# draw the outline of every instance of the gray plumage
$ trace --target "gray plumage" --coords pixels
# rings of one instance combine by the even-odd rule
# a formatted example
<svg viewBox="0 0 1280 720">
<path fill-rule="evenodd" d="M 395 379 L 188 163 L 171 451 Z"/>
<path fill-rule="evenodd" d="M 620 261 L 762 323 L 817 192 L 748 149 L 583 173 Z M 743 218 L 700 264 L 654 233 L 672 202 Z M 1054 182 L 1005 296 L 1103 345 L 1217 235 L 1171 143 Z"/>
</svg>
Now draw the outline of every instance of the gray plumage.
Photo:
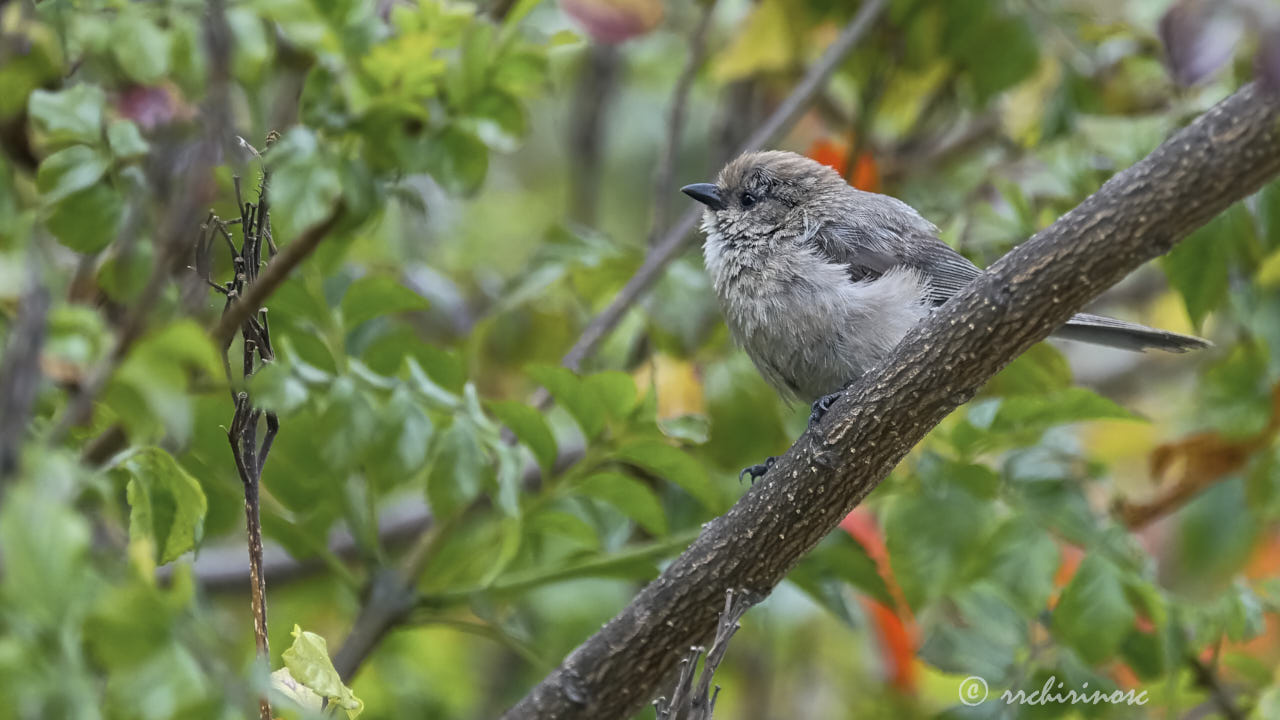
<svg viewBox="0 0 1280 720">
<path fill-rule="evenodd" d="M 785 396 L 810 401 L 837 391 L 882 361 L 912 326 L 978 276 L 982 271 L 939 239 L 937 228 L 900 199 L 851 188 L 835 171 L 808 158 L 790 152 L 770 151 L 743 155 L 725 166 L 715 184 L 688 185 L 683 191 L 708 206 L 701 226 L 705 233 L 704 258 L 730 331 L 768 381 Z M 1208 346 L 1205 340 L 1095 315 L 1077 314 L 1056 333 L 1059 337 L 1130 350 L 1157 349 L 1178 353 Z"/>
</svg>

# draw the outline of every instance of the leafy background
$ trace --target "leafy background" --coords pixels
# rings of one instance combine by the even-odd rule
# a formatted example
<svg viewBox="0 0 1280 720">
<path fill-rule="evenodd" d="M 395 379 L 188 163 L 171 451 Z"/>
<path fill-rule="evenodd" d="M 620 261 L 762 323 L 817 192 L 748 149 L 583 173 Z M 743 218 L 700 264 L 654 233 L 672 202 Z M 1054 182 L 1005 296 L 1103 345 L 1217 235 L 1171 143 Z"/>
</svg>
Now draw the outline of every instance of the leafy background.
<svg viewBox="0 0 1280 720">
<path fill-rule="evenodd" d="M 0 2 L 0 326 L 10 373 L 26 338 L 15 331 L 24 292 L 42 287 L 51 299 L 30 421 L 5 428 L 19 448 L 0 500 L 0 718 L 242 717 L 279 667 L 312 680 L 275 696 L 277 715 L 300 716 L 312 690 L 365 717 L 494 717 L 522 695 L 741 494 L 737 470 L 788 447 L 808 412 L 779 402 L 727 337 L 694 247 L 681 255 L 578 374 L 559 367 L 560 357 L 639 265 L 654 232 L 685 205 L 673 188 L 710 176 L 782 98 L 857 8 L 826 0 L 720 0 L 700 37 L 701 4 L 635 0 L 500 1 L 476 6 L 430 0 L 253 0 L 249 2 Z M 1214 349 L 1191 356 L 1140 356 L 1052 342 L 1034 348 L 949 418 L 743 623 L 718 674 L 720 717 L 1280 717 L 1280 455 L 1280 184 L 1272 184 L 1103 297 L 1097 310 L 1214 339 Z M 895 0 L 780 145 L 838 167 L 856 186 L 901 196 L 942 227 L 943 238 L 983 265 L 1038 230 L 1257 72 L 1279 74 L 1280 18 L 1267 2 Z M 224 435 L 231 413 L 220 352 L 207 336 L 224 302 L 187 267 L 206 211 L 237 217 L 233 175 L 254 195 L 263 166 L 270 166 L 272 235 L 283 246 L 341 204 L 345 219 L 268 302 L 278 359 L 252 379 L 255 401 L 280 413 L 282 428 L 263 478 L 271 668 L 254 663 L 241 490 Z M 390 572 L 412 571 L 413 605 L 342 687 L 327 665 Z M 1000 689 L 1038 689 L 1051 674 L 1070 687 L 1147 690 L 1148 707 L 959 705 L 956 688 L 971 674 Z M 692 44 L 706 53 L 695 72 L 670 176 L 654 178 L 671 138 L 667 112 Z M 214 279 L 232 272 L 225 255 L 215 255 Z M 541 386 L 556 402 L 544 411 L 532 399 Z"/>
</svg>

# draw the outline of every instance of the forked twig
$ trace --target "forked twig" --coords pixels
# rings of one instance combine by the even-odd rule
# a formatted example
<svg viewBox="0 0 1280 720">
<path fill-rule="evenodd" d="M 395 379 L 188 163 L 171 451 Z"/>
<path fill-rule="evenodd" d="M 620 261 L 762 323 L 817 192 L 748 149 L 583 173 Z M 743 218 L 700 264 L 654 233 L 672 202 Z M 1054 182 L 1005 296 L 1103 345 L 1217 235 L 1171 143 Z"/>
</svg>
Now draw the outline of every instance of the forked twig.
<svg viewBox="0 0 1280 720">
<path fill-rule="evenodd" d="M 262 472 L 280 426 L 277 414 L 254 407 L 247 383 L 257 370 L 274 359 L 266 308 L 256 307 L 245 310 L 244 299 L 258 279 L 262 264 L 261 242 L 270 239 L 267 191 L 270 173 L 264 166 L 257 204 L 243 201 L 240 177 L 232 178 L 240 218 L 225 222 L 211 212 L 202 229 L 204 233 L 198 241 L 195 268 L 205 282 L 226 297 L 220 328 L 230 326 L 222 343 L 224 367 L 235 407 L 227 435 L 244 494 L 247 540 L 250 565 L 250 586 L 256 650 L 260 661 L 268 661 L 269 653 L 259 494 Z M 211 263 L 208 257 L 215 233 L 223 236 L 230 251 L 233 279 L 221 286 L 209 276 Z M 229 355 L 231 337 L 238 328 L 243 346 L 240 380 L 234 380 Z M 259 699 L 260 720 L 271 720 L 270 706 L 265 696 Z M 239 227 L 242 243 L 237 247 L 229 229 L 232 224 Z M 265 430 L 259 443 L 258 427 L 265 415 Z M 268 254 L 274 258 L 274 244 Z"/>
<path fill-rule="evenodd" d="M 660 696 L 654 703 L 658 720 L 712 720 L 716 700 L 721 689 L 718 685 L 711 691 L 711 681 L 727 650 L 728 644 L 734 634 L 740 627 L 739 621 L 753 603 L 745 590 L 727 590 L 725 596 L 725 603 L 713 641 L 709 650 L 699 646 L 692 647 L 681 662 L 678 679 L 670 700 Z M 704 653 L 706 658 L 695 689 L 693 680 L 699 659 Z"/>
</svg>

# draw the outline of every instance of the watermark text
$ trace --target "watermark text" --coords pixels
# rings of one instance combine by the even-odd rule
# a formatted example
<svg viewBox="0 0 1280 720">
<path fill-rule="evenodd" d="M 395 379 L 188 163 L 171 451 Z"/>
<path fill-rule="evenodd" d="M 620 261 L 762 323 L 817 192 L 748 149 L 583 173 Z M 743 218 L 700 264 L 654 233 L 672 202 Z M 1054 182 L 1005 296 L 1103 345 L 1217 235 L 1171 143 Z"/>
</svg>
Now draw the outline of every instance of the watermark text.
<svg viewBox="0 0 1280 720">
<path fill-rule="evenodd" d="M 1004 690 L 998 698 L 1007 705 L 1043 705 L 1060 704 L 1115 705 L 1144 706 L 1150 701 L 1146 690 L 1110 690 L 1090 689 L 1089 682 L 1083 682 L 1079 688 L 1068 688 L 1054 676 L 1050 676 L 1041 688 L 1028 692 L 1024 690 Z M 986 680 L 979 676 L 970 676 L 960 683 L 959 698 L 964 705 L 975 706 L 985 702 L 990 694 Z"/>
</svg>

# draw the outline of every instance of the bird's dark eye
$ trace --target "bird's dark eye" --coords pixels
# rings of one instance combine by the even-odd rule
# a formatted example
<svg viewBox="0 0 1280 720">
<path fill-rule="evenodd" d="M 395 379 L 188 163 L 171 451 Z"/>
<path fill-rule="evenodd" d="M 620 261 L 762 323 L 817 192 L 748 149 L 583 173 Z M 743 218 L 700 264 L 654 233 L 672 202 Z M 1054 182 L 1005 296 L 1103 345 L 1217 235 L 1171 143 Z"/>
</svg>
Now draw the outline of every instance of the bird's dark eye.
<svg viewBox="0 0 1280 720">
<path fill-rule="evenodd" d="M 743 192 L 740 198 L 741 204 L 744 208 L 752 207 L 757 201 L 757 197 L 753 194 L 749 192 Z"/>
</svg>

